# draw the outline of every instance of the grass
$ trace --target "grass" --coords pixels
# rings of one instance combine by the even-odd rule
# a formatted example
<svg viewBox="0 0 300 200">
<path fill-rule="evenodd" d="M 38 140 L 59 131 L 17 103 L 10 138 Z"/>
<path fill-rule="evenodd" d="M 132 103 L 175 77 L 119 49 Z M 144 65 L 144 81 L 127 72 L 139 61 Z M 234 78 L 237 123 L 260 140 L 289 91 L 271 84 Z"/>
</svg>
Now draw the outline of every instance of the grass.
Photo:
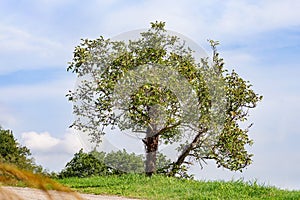
<svg viewBox="0 0 300 200">
<path fill-rule="evenodd" d="M 198 199 L 229 199 L 227 200 L 237 199 L 300 199 L 300 191 L 295 191 L 281 190 L 274 187 L 262 186 L 255 183 L 246 183 L 242 181 L 232 181 L 228 182 L 212 181 L 203 181 L 187 180 L 158 176 L 154 176 L 150 178 L 140 175 L 128 174 L 130 175 L 114 176 L 108 176 L 84 178 L 66 178 L 57 181 L 80 192 L 87 193 L 112 195 L 116 195 L 144 199 Z"/>
<path fill-rule="evenodd" d="M 0 162 L 0 199 L 15 199 L 22 200 L 22 198 L 17 194 L 6 189 L 1 186 L 9 186 L 30 187 L 40 189 L 46 194 L 49 200 L 54 199 L 52 195 L 48 190 L 54 190 L 68 193 L 76 199 L 80 200 L 82 199 L 79 195 L 69 188 L 51 179 L 40 174 L 35 174 L 29 171 L 20 169 L 15 166 L 8 164 L 2 163 Z"/>
</svg>

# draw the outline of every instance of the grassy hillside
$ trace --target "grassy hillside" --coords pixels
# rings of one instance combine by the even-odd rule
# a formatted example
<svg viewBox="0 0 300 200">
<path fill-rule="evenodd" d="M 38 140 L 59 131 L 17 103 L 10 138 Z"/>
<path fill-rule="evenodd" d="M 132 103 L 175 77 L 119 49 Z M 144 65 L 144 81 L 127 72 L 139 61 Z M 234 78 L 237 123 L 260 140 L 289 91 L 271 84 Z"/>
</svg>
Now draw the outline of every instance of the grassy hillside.
<svg viewBox="0 0 300 200">
<path fill-rule="evenodd" d="M 103 194 L 117 195 L 145 199 L 214 199 L 281 199 L 300 199 L 300 191 L 292 191 L 282 190 L 272 187 L 261 186 L 255 183 L 245 183 L 241 181 L 222 182 L 212 181 L 214 182 L 207 181 L 181 180 L 174 178 L 170 178 L 159 176 L 153 176 L 151 179 L 141 175 L 124 175 L 120 176 L 109 176 L 85 178 L 65 178 L 58 181 L 78 191 L 86 193 Z"/>
</svg>

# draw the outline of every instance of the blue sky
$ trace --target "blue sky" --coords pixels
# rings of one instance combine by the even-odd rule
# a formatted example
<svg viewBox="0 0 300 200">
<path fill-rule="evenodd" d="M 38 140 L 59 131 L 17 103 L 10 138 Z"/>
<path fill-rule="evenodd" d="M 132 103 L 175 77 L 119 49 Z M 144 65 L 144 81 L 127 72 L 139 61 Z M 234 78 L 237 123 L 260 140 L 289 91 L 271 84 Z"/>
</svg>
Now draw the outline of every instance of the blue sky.
<svg viewBox="0 0 300 200">
<path fill-rule="evenodd" d="M 2 0 L 0 4 L 0 123 L 4 128 L 12 129 L 20 142 L 30 148 L 37 162 L 52 170 L 60 170 L 72 156 L 82 146 L 80 141 L 68 127 L 73 120 L 72 107 L 65 97 L 68 90 L 73 89 L 76 79 L 73 74 L 66 72 L 67 64 L 71 60 L 74 47 L 80 42 L 80 38 L 112 37 L 126 31 L 149 27 L 149 22 L 158 20 L 166 22 L 166 28 L 180 33 L 192 39 L 209 52 L 207 38 L 221 41 L 219 49 L 225 60 L 227 68 L 234 69 L 245 79 L 252 83 L 256 92 L 263 95 L 264 99 L 255 110 L 251 111 L 250 121 L 255 123 L 249 133 L 255 144 L 249 150 L 255 155 L 253 164 L 242 173 L 234 173 L 221 169 L 217 169 L 212 162 L 202 170 L 194 170 L 201 179 L 227 179 L 243 177 L 247 180 L 258 179 L 259 182 L 291 189 L 300 189 L 300 134 L 298 123 L 300 116 L 300 68 L 299 64 L 300 48 L 300 2 L 296 0 L 234 1 L 209 0 L 205 1 L 188 0 L 182 1 L 160 0 L 144 1 L 124 1 L 118 0 L 96 1 L 46 0 Z"/>
</svg>

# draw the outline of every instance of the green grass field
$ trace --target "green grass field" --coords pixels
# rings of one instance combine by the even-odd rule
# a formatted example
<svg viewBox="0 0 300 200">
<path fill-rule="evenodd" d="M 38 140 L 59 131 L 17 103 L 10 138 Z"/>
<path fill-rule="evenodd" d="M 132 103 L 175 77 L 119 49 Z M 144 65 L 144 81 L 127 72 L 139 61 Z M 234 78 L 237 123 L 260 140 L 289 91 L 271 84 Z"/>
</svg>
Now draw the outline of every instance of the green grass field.
<svg viewBox="0 0 300 200">
<path fill-rule="evenodd" d="M 218 182 L 220 181 L 203 181 L 187 180 L 157 176 L 153 176 L 151 179 L 142 175 L 123 175 L 121 176 L 109 176 L 85 178 L 68 178 L 59 180 L 59 182 L 76 190 L 85 193 L 102 194 L 115 195 L 145 199 L 200 199 L 229 199 L 227 200 L 237 199 L 300 199 L 300 191 L 293 191 L 281 190 L 274 187 L 262 186 L 255 183 L 246 183 L 242 181 Z"/>
</svg>

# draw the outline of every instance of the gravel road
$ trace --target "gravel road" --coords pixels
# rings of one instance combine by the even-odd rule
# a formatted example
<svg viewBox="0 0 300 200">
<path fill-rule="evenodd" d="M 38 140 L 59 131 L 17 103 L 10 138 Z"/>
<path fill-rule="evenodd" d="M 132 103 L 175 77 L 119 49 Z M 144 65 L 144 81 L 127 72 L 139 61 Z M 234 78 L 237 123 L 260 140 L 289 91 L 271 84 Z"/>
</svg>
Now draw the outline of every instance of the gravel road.
<svg viewBox="0 0 300 200">
<path fill-rule="evenodd" d="M 49 198 L 46 193 L 40 190 L 36 189 L 29 188 L 13 187 L 2 186 L 1 188 L 0 195 L 0 200 L 49 200 Z M 83 194 L 79 194 L 79 195 L 82 199 L 83 200 L 136 200 L 138 199 L 133 199 L 116 196 L 107 196 L 99 195 Z M 73 195 L 67 193 L 54 191 L 50 191 L 51 196 L 53 200 L 76 200 L 79 198 L 77 198 Z M 20 198 L 15 197 L 14 199 L 12 196 L 8 197 L 3 193 L 6 191 L 5 193 L 10 193 L 12 192 L 18 195 Z"/>
</svg>

